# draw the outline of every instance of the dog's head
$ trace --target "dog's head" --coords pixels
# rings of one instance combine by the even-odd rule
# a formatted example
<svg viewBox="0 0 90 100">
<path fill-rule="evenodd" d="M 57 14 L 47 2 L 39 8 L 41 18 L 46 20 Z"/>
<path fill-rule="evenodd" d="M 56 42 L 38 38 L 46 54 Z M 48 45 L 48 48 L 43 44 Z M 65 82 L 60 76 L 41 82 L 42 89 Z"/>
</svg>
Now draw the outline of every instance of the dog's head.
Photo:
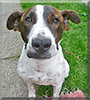
<svg viewBox="0 0 90 100">
<path fill-rule="evenodd" d="M 10 15 L 7 21 L 7 27 L 9 30 L 14 29 L 14 31 L 18 31 L 21 32 L 21 35 L 25 43 L 25 47 L 27 55 L 30 58 L 44 59 L 49 58 L 57 54 L 58 48 L 58 43 L 60 40 L 62 36 L 63 31 L 68 30 L 68 21 L 69 19 L 74 23 L 78 24 L 80 21 L 80 19 L 78 15 L 75 11 L 71 10 L 65 10 L 61 11 L 53 7 L 44 5 L 37 5 L 28 9 L 23 12 L 15 12 Z"/>
</svg>

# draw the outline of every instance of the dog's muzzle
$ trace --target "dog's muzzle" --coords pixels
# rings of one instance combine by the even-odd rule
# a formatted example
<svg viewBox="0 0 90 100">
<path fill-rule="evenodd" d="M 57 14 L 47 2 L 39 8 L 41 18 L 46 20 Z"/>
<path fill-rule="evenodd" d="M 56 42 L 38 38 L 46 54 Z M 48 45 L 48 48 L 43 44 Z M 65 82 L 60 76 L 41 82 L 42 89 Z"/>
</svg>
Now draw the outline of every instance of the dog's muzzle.
<svg viewBox="0 0 90 100">
<path fill-rule="evenodd" d="M 42 39 L 36 38 L 32 40 L 32 46 L 36 51 L 37 52 L 41 54 L 42 54 L 50 49 L 51 45 L 51 40 L 46 38 L 47 39 Z"/>
<path fill-rule="evenodd" d="M 32 43 L 31 44 L 34 52 L 32 52 L 29 50 L 28 49 L 27 56 L 30 58 L 42 59 L 46 59 L 51 57 L 50 50 L 52 46 L 51 47 L 52 44 L 51 39 L 47 38 L 34 38 L 33 40 L 32 38 Z"/>
</svg>

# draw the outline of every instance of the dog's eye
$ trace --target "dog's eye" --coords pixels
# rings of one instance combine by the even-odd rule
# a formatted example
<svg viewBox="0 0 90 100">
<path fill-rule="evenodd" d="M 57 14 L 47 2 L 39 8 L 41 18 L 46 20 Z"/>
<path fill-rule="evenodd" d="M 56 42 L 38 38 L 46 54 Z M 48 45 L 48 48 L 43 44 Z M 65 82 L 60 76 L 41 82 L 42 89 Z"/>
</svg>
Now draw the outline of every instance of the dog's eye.
<svg viewBox="0 0 90 100">
<path fill-rule="evenodd" d="M 32 22 L 32 21 L 31 17 L 28 17 L 24 19 L 27 21 L 30 22 Z"/>
<path fill-rule="evenodd" d="M 55 17 L 56 18 L 53 18 L 52 22 L 56 24 L 58 24 L 60 22 L 59 18 Z"/>
</svg>

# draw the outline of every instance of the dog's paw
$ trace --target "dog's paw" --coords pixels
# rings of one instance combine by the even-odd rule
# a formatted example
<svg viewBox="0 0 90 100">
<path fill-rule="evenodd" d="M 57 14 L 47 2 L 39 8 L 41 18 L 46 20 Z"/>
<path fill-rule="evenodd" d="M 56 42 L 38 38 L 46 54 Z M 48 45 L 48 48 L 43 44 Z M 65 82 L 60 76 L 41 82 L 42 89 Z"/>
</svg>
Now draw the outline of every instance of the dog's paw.
<svg viewBox="0 0 90 100">
<path fill-rule="evenodd" d="M 36 98 L 36 95 L 31 93 L 29 93 L 28 96 L 30 98 Z"/>
</svg>

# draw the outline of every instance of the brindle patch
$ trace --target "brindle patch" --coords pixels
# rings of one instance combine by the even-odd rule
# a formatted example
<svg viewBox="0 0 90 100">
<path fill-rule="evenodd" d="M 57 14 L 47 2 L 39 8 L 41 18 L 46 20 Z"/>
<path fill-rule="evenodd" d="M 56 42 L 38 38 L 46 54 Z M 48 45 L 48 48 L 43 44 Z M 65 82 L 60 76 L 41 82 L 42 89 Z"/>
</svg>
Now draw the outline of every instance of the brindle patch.
<svg viewBox="0 0 90 100">
<path fill-rule="evenodd" d="M 29 42 L 28 41 L 28 38 L 27 37 L 30 32 L 33 25 L 34 24 L 36 23 L 37 19 L 37 17 L 35 13 L 35 7 L 32 7 L 28 9 L 23 12 L 15 12 L 10 15 L 7 21 L 7 27 L 9 30 L 14 29 L 14 31 L 18 31 L 21 32 L 21 35 L 25 43 Z M 28 16 L 29 17 L 33 20 L 31 21 L 27 20 L 29 21 L 25 20 Z"/>
<path fill-rule="evenodd" d="M 55 33 L 57 37 L 56 39 L 56 43 L 58 43 L 60 40 L 62 36 L 63 30 L 64 32 L 64 26 L 65 28 L 64 24 L 64 20 L 62 15 L 59 10 L 58 10 L 55 8 L 54 7 L 55 12 L 58 17 L 60 21 L 58 25 L 57 26 Z"/>
<path fill-rule="evenodd" d="M 34 24 L 36 23 L 37 19 L 37 17 L 34 10 L 35 10 L 35 7 L 31 8 L 30 8 L 24 12 L 21 18 L 21 21 L 19 25 L 19 29 L 21 33 L 21 35 L 25 43 L 28 43 L 28 35 L 30 32 L 33 25 Z M 31 21 L 27 20 L 27 18 L 29 18 L 30 16 Z"/>
<path fill-rule="evenodd" d="M 60 11 L 57 9 L 53 7 L 49 6 L 46 6 L 45 4 L 44 9 L 43 15 L 45 22 L 45 23 L 51 31 L 51 33 L 53 33 L 54 38 L 55 36 L 56 42 L 57 44 L 60 40 L 62 36 L 62 34 L 64 30 L 68 30 L 68 20 L 70 19 L 72 22 L 77 24 L 80 23 L 80 19 L 78 15 L 75 11 L 71 10 L 66 10 Z M 14 29 L 16 31 L 20 31 L 21 33 L 21 35 L 25 43 L 26 42 L 27 44 L 28 40 L 28 34 L 29 34 L 31 30 L 33 25 L 37 22 L 37 15 L 35 14 L 36 6 L 35 6 L 33 7 L 32 7 L 23 12 L 15 12 L 10 15 L 7 21 L 7 27 L 9 30 Z M 32 19 L 27 21 L 26 21 L 27 17 L 29 17 Z M 54 20 L 55 17 L 56 19 L 56 21 L 52 21 Z"/>
<path fill-rule="evenodd" d="M 68 20 L 70 19 L 73 23 L 77 24 L 80 23 L 80 17 L 79 16 L 75 11 L 71 10 L 65 10 L 61 11 L 53 7 L 49 6 L 44 6 L 44 12 L 43 17 L 44 15 L 44 20 L 45 20 L 47 25 L 53 34 L 56 40 L 56 42 L 57 44 L 60 40 L 62 36 L 63 31 L 68 31 L 69 24 Z M 55 23 L 52 21 L 54 18 L 58 18 L 59 22 L 57 23 Z"/>
<path fill-rule="evenodd" d="M 56 40 L 56 42 L 57 44 L 60 40 L 62 36 L 62 34 L 64 30 L 64 22 L 63 17 L 60 13 L 60 11 L 55 8 L 48 6 L 44 6 L 44 16 L 43 14 L 44 18 L 44 19 L 47 25 L 50 29 L 54 36 Z M 54 23 L 53 20 L 54 18 L 58 18 L 59 20 L 59 22 L 58 23 Z"/>
<path fill-rule="evenodd" d="M 18 24 L 20 23 L 20 19 L 23 13 L 24 12 L 17 12 L 19 11 L 13 13 L 8 17 L 7 22 L 7 28 L 10 30 L 15 29 L 16 32 L 17 29 L 15 28 L 18 28 Z"/>
<path fill-rule="evenodd" d="M 28 35 L 30 32 L 33 25 L 34 24 L 35 24 L 37 20 L 35 12 L 28 12 L 30 13 L 26 15 L 25 13 L 25 17 L 24 15 L 23 19 L 20 24 L 19 27 L 21 34 L 22 37 L 26 44 L 28 41 Z M 31 22 L 26 20 L 27 17 L 30 17 L 31 18 Z"/>
<path fill-rule="evenodd" d="M 35 10 L 35 7 L 32 7 L 24 11 L 22 16 L 21 17 L 21 23 L 23 21 L 25 16 L 27 16 L 27 14 L 29 14 L 31 12 L 35 12 L 36 8 Z"/>
</svg>

